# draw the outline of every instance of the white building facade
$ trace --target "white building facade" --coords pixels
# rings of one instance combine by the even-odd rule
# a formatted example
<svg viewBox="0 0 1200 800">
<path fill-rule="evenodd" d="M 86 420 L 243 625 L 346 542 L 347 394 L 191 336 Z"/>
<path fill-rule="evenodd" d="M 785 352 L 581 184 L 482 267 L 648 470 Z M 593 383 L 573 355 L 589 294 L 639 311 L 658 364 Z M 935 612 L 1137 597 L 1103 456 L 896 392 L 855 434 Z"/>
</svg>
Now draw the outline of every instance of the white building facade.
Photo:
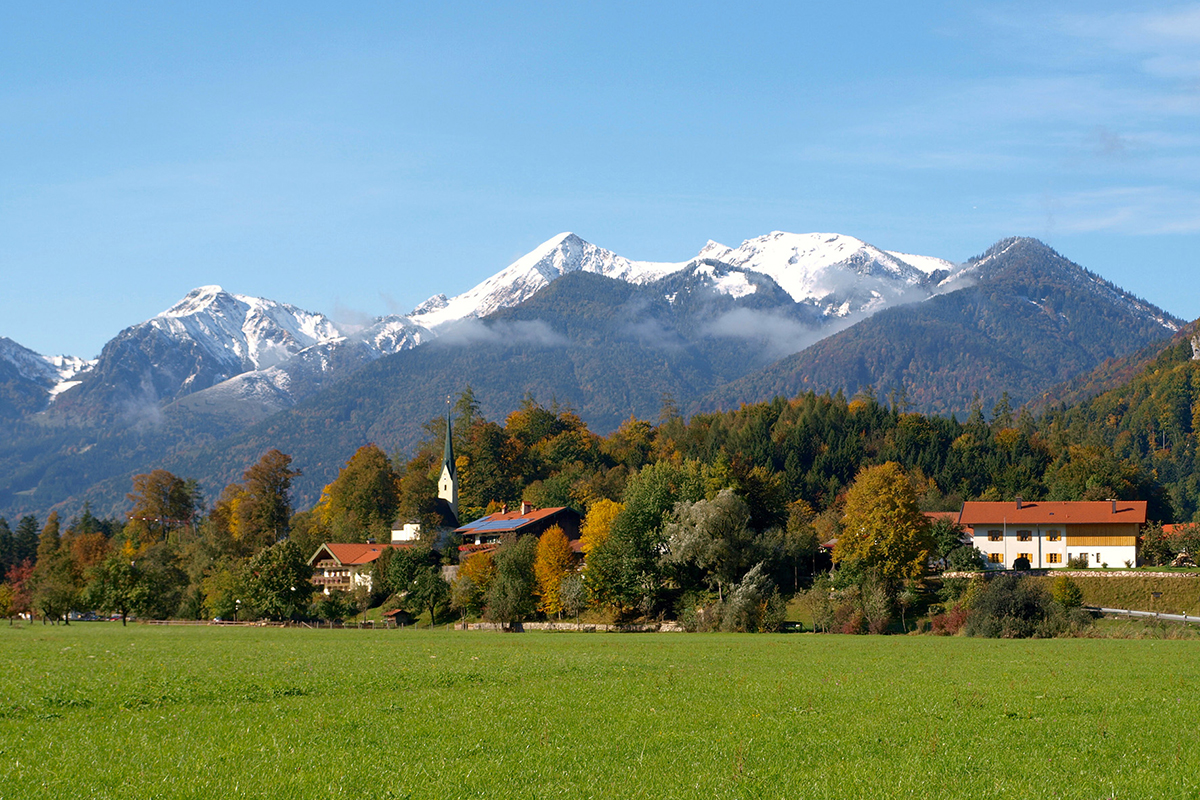
<svg viewBox="0 0 1200 800">
<path fill-rule="evenodd" d="M 1091 567 L 1136 567 L 1138 535 L 1146 520 L 1146 501 L 1023 502 L 1020 498 L 1013 502 L 966 502 L 958 519 L 968 530 L 976 547 L 984 553 L 991 569 L 1012 569 L 1017 558 L 1026 557 L 1032 569 L 1066 567 L 1070 559 L 1082 559 Z"/>
</svg>

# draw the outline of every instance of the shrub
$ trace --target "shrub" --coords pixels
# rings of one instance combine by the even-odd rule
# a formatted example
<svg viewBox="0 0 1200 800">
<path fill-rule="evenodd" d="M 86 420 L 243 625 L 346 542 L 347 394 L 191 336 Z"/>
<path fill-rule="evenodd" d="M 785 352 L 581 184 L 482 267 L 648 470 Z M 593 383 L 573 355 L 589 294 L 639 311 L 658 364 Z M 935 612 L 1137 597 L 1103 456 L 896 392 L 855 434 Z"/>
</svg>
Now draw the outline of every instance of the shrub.
<svg viewBox="0 0 1200 800">
<path fill-rule="evenodd" d="M 963 546 L 952 551 L 947 558 L 946 562 L 948 571 L 982 571 L 986 569 L 986 556 L 978 548 L 971 546 Z"/>
<path fill-rule="evenodd" d="M 956 606 L 944 613 L 933 616 L 930 620 L 931 632 L 937 635 L 955 635 L 961 632 L 965 626 L 971 614 L 970 610 L 962 606 Z"/>
<path fill-rule="evenodd" d="M 1083 594 L 1081 589 L 1069 576 L 1059 575 L 1054 580 L 1051 591 L 1052 598 L 1067 610 L 1080 607 L 1083 602 Z"/>
<path fill-rule="evenodd" d="M 1069 558 L 1067 562 L 1067 569 L 1088 569 L 1090 564 L 1087 554 L 1081 554 L 1077 556 Z"/>
<path fill-rule="evenodd" d="M 1027 571 L 1031 569 L 1031 564 L 1028 558 L 1021 556 L 1013 560 L 1012 569 L 1015 571 Z"/>
<path fill-rule="evenodd" d="M 975 600 L 973 609 L 966 626 L 967 635 L 1001 638 L 1049 637 L 1079 634 L 1092 623 L 1091 615 L 1079 608 L 1070 609 L 1050 597 L 1040 583 L 1018 575 L 1001 575 L 992 580 Z"/>
</svg>

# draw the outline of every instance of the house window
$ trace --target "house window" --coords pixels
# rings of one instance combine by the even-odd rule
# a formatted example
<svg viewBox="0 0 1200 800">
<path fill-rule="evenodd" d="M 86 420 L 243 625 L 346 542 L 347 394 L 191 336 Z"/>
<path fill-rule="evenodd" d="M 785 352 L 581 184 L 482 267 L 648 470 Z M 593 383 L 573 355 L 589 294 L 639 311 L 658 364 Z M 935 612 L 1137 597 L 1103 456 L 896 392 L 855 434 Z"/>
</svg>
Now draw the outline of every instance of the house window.
<svg viewBox="0 0 1200 800">
<path fill-rule="evenodd" d="M 1048 563 L 1061 563 L 1061 554 L 1057 553 L 1049 553 L 1045 556 Z"/>
<path fill-rule="evenodd" d="M 1056 530 L 1050 530 L 1047 534 L 1047 539 L 1052 542 L 1056 542 L 1061 540 L 1060 532 Z"/>
<path fill-rule="evenodd" d="M 1002 564 L 1004 560 L 1002 553 L 988 553 L 988 559 L 989 563 Z"/>
<path fill-rule="evenodd" d="M 1028 542 L 1032 541 L 1032 535 L 1031 531 L 1018 531 L 1018 541 L 1024 542 Z"/>
<path fill-rule="evenodd" d="M 1032 564 L 1033 558 L 1032 553 L 1019 553 L 1017 557 L 1020 558 L 1024 558 Z"/>
<path fill-rule="evenodd" d="M 988 541 L 996 542 L 1003 541 L 1003 535 L 1002 531 L 997 530 L 993 530 L 988 532 Z"/>
</svg>

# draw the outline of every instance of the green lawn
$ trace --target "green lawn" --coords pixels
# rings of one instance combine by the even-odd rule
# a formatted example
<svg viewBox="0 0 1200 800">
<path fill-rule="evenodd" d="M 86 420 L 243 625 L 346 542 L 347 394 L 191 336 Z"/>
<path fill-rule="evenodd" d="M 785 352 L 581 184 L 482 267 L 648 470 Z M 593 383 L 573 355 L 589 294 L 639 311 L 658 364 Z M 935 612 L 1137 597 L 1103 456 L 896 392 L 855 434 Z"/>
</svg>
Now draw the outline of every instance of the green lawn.
<svg viewBox="0 0 1200 800">
<path fill-rule="evenodd" d="M 1132 640 L 999 641 L 925 637 L 851 637 L 801 635 L 575 634 L 129 626 L 93 622 L 63 627 L 0 627 L 0 798 L 164 797 L 365 798 L 874 798 L 881 797 L 1200 798 L 1200 641 Z"/>
</svg>

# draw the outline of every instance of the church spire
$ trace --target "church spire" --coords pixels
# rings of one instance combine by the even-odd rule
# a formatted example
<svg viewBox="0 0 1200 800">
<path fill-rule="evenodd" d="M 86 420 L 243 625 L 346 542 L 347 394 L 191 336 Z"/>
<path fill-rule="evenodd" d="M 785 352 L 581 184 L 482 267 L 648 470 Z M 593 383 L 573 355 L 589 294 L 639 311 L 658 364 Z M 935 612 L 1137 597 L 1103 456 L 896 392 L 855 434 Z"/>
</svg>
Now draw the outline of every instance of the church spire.
<svg viewBox="0 0 1200 800">
<path fill-rule="evenodd" d="M 438 498 L 446 503 L 453 517 L 454 525 L 458 520 L 458 486 L 456 465 L 453 451 L 452 436 L 451 408 L 449 398 L 447 398 L 446 431 L 445 436 L 443 466 L 438 484 Z"/>
</svg>

